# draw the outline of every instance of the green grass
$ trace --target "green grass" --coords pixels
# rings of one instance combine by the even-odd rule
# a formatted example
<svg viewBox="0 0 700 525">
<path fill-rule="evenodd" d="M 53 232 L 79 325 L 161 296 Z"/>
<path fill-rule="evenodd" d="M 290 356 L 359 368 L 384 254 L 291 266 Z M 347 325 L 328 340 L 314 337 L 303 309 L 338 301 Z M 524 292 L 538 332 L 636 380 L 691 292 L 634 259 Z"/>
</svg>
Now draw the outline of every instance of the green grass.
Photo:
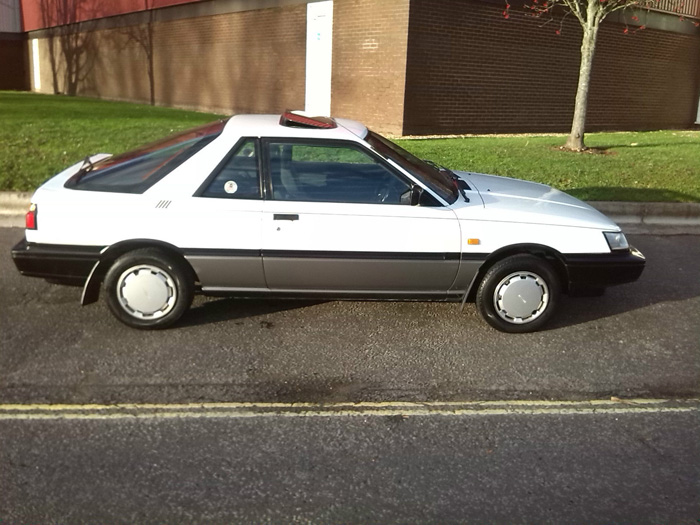
<svg viewBox="0 0 700 525">
<path fill-rule="evenodd" d="M 631 133 L 596 133 L 587 135 L 587 146 L 604 150 L 602 154 L 580 154 L 561 151 L 557 148 L 566 140 L 563 136 L 470 137 L 443 139 L 404 139 L 396 142 L 422 158 L 428 158 L 454 169 L 496 174 L 546 183 L 585 200 L 607 200 L 700 202 L 700 131 L 659 131 Z M 31 191 L 54 174 L 89 154 L 98 152 L 119 153 L 178 131 L 217 119 L 218 115 L 85 98 L 0 91 L 0 190 Z"/>
<path fill-rule="evenodd" d="M 656 131 L 647 132 L 590 133 L 586 135 L 586 146 L 604 151 L 597 153 L 574 153 L 557 149 L 566 141 L 564 136 L 469 137 L 445 139 L 413 139 L 396 141 L 420 158 L 429 158 L 452 169 L 494 174 L 536 181 L 550 185 L 585 200 L 700 202 L 700 131 Z"/>
<path fill-rule="evenodd" d="M 169 134 L 221 118 L 217 115 L 137 104 L 106 101 L 88 98 L 59 96 L 14 92 L 0 92 L 0 190 L 30 191 L 55 174 L 89 154 L 103 152 L 116 154 L 164 137 Z"/>
</svg>

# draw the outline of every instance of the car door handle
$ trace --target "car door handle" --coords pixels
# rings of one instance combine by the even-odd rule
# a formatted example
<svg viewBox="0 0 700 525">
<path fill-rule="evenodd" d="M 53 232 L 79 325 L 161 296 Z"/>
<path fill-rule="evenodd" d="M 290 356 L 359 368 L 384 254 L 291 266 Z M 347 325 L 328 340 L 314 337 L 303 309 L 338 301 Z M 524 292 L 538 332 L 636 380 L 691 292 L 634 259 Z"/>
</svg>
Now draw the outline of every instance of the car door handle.
<svg viewBox="0 0 700 525">
<path fill-rule="evenodd" d="M 281 220 L 292 221 L 299 220 L 299 215 L 297 214 L 274 214 L 273 216 L 273 220 Z"/>
</svg>

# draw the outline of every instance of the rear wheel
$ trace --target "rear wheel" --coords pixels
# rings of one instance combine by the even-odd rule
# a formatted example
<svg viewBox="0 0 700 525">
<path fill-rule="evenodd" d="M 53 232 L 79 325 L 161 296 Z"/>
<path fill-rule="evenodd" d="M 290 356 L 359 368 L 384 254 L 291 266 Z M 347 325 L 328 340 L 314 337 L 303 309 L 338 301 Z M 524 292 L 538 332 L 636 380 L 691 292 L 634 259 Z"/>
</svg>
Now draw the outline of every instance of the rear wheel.
<svg viewBox="0 0 700 525">
<path fill-rule="evenodd" d="M 132 327 L 146 329 L 164 328 L 173 324 L 186 312 L 192 301 L 194 293 L 194 280 L 189 266 L 181 259 L 169 255 L 158 249 L 146 248 L 126 253 L 116 260 L 105 277 L 105 287 L 107 304 L 114 315 L 122 322 Z"/>
<path fill-rule="evenodd" d="M 556 273 L 547 261 L 532 255 L 523 254 L 509 257 L 498 262 L 488 270 L 477 290 L 476 302 L 480 313 L 489 324 L 500 331 L 515 333 L 520 333 L 536 331 L 546 324 L 555 312 L 558 301 L 560 286 Z"/>
</svg>

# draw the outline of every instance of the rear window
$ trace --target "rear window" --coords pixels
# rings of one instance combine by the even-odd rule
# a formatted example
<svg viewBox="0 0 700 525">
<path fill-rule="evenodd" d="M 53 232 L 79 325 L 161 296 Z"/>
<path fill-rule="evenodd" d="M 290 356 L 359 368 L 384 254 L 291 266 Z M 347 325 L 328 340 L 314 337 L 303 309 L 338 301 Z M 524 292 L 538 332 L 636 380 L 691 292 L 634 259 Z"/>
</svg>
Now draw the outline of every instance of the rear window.
<svg viewBox="0 0 700 525">
<path fill-rule="evenodd" d="M 102 160 L 91 165 L 87 161 L 78 173 L 66 182 L 66 187 L 83 190 L 125 193 L 142 193 L 186 161 L 221 134 L 226 121 L 222 120 L 192 129 L 128 152 Z"/>
</svg>

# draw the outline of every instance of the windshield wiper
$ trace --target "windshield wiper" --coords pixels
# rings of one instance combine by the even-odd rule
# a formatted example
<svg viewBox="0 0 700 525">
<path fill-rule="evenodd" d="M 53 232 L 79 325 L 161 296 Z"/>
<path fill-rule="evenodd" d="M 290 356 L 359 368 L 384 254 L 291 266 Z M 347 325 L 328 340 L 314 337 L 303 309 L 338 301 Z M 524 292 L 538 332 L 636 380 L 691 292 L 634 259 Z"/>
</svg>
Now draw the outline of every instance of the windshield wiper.
<svg viewBox="0 0 700 525">
<path fill-rule="evenodd" d="M 449 169 L 431 160 L 427 159 L 423 159 L 423 163 L 424 162 L 434 168 L 441 172 L 444 172 L 449 174 L 454 177 L 454 173 Z"/>
<path fill-rule="evenodd" d="M 438 170 L 439 172 L 448 174 L 456 187 L 459 193 L 464 199 L 466 202 L 470 202 L 470 200 L 466 194 L 465 189 L 469 190 L 471 189 L 468 184 L 464 180 L 460 178 L 453 172 L 451 170 L 428 159 L 423 159 L 423 162 Z"/>
<path fill-rule="evenodd" d="M 453 182 L 457 188 L 459 192 L 466 202 L 470 202 L 470 200 L 466 193 L 465 189 L 471 189 L 467 183 L 462 179 L 455 174 L 450 171 Z"/>
<path fill-rule="evenodd" d="M 87 155 L 84 159 L 82 164 L 78 171 L 76 176 L 75 183 L 78 183 L 83 176 L 89 172 L 94 168 L 94 164 L 91 160 L 91 155 Z"/>
</svg>

